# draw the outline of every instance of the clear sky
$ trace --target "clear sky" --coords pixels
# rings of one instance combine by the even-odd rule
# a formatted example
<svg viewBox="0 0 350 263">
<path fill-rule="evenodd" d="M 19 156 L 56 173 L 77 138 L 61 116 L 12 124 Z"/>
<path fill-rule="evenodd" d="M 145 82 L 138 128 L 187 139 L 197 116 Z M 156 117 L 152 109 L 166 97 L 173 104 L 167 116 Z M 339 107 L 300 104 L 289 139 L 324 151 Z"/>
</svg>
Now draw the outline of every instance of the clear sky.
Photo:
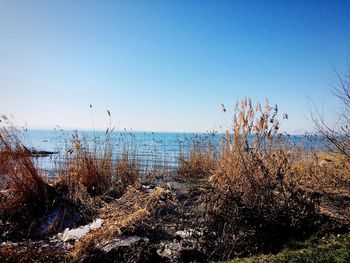
<svg viewBox="0 0 350 263">
<path fill-rule="evenodd" d="M 318 105 L 324 104 L 327 112 L 337 111 L 337 105 L 330 88 L 335 79 L 333 66 L 342 72 L 346 69 L 350 56 L 350 1 L 232 1 L 110 1 L 62 0 L 58 1 L 0 0 L 0 112 L 14 115 L 16 124 L 36 128 L 49 128 L 55 126 L 92 129 L 92 119 L 89 105 L 93 104 L 94 127 L 104 129 L 108 124 L 107 108 L 112 112 L 112 122 L 119 128 L 131 128 L 135 130 L 164 131 L 203 131 L 219 129 L 219 124 L 225 125 L 228 118 L 220 110 L 220 102 L 229 108 L 239 99 L 247 95 L 255 101 L 264 101 L 267 95 L 273 103 L 278 104 L 281 111 L 289 113 L 289 120 L 283 124 L 284 129 L 292 133 L 299 130 L 310 130 L 308 96 Z"/>
</svg>

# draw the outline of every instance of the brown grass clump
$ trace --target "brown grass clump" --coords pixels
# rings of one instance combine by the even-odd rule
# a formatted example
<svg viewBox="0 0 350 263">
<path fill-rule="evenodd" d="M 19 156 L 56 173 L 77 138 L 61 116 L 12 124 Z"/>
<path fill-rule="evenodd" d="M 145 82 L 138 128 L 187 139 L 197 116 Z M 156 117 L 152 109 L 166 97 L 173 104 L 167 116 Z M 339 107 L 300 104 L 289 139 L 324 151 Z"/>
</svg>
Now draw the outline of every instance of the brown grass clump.
<svg viewBox="0 0 350 263">
<path fill-rule="evenodd" d="M 278 134 L 280 124 L 277 118 L 278 109 L 276 105 L 273 109 L 267 102 L 263 109 L 258 103 L 254 109 L 249 99 L 244 99 L 241 104 L 236 106 L 232 130 L 232 136 L 228 130 L 226 133 L 226 143 L 223 154 L 219 160 L 218 168 L 214 173 L 210 179 L 213 184 L 224 190 L 239 192 L 246 196 L 246 201 L 250 200 L 254 203 L 254 197 L 261 196 L 258 191 L 273 187 L 289 172 L 289 153 L 283 146 L 283 139 L 281 134 Z M 269 194 L 264 198 L 269 198 Z"/>
<path fill-rule="evenodd" d="M 16 134 L 17 130 L 13 128 L 2 127 L 0 134 L 0 174 L 1 188 L 6 193 L 4 199 L 0 204 L 0 216 L 3 220 L 12 222 L 8 233 L 20 236 L 32 233 L 38 223 L 38 219 L 48 211 L 56 194 L 54 187 L 49 184 L 44 178 L 43 171 L 37 168 L 34 163 L 32 157 L 26 148 L 22 144 Z M 25 219 L 27 225 L 22 225 Z"/>
<path fill-rule="evenodd" d="M 291 170 L 293 171 L 293 180 L 295 187 L 301 189 L 306 192 L 319 196 L 321 202 L 320 206 L 321 212 L 350 226 L 350 180 L 349 163 L 346 158 L 332 153 L 328 153 L 324 152 L 320 153 L 312 153 L 300 152 L 291 166 Z"/>
<path fill-rule="evenodd" d="M 1 180 L 7 187 L 11 191 L 11 195 L 16 202 L 22 201 L 23 202 L 30 202 L 30 200 L 45 200 L 49 186 L 44 180 L 42 171 L 37 168 L 27 150 L 21 143 L 19 139 L 15 135 L 10 133 L 7 129 L 2 129 L 0 136 L 0 147 L 1 151 L 0 158 L 0 168 L 2 177 Z"/>
<path fill-rule="evenodd" d="M 113 170 L 112 155 L 111 150 L 106 141 L 106 147 L 104 152 L 100 155 L 97 152 L 97 142 L 96 140 L 92 146 L 88 144 L 87 138 L 80 138 L 78 132 L 75 132 L 72 136 L 72 147 L 66 151 L 65 161 L 60 168 L 61 179 L 67 182 L 71 189 L 80 184 L 85 187 L 88 192 L 93 195 L 102 194 L 110 185 Z"/>
<path fill-rule="evenodd" d="M 217 155 L 216 147 L 209 142 L 205 142 L 205 138 L 195 138 L 192 142 L 192 146 L 187 156 L 185 158 L 184 154 L 180 154 L 179 161 L 178 169 L 177 171 L 180 176 L 184 176 L 189 178 L 191 177 L 196 178 L 201 177 L 205 177 L 211 174 L 216 169 L 217 161 Z"/>
<path fill-rule="evenodd" d="M 278 112 L 277 106 L 271 107 L 268 102 L 263 108 L 259 103 L 254 107 L 249 99 L 244 99 L 235 109 L 232 131 L 227 131 L 225 148 L 223 154 L 218 162 L 218 167 L 210 178 L 210 182 L 219 190 L 213 193 L 209 203 L 208 234 L 207 238 L 216 240 L 208 244 L 215 247 L 209 252 L 223 259 L 236 255 L 256 252 L 276 250 L 287 239 L 293 236 L 300 238 L 314 232 L 329 219 L 320 213 L 320 194 L 300 186 L 308 180 L 302 176 L 311 171 L 313 176 L 320 171 L 312 161 L 308 161 L 308 166 L 301 162 L 300 153 L 292 148 L 284 139 L 283 135 L 279 133 L 280 123 L 277 118 Z"/>
<path fill-rule="evenodd" d="M 74 193 L 80 192 L 81 185 L 86 189 L 88 193 L 94 196 L 99 195 L 107 195 L 120 196 L 128 185 L 135 183 L 139 175 L 137 165 L 133 160 L 129 160 L 127 153 L 123 154 L 121 158 L 116 160 L 113 157 L 113 148 L 109 133 L 106 133 L 106 137 L 101 150 L 99 147 L 101 142 L 95 139 L 92 145 L 87 142 L 87 138 L 80 138 L 77 132 L 73 134 L 72 143 L 72 147 L 67 150 L 64 164 L 60 168 L 61 180 L 67 183 L 72 192 L 76 186 L 79 190 Z"/>
<path fill-rule="evenodd" d="M 127 186 L 135 184 L 139 178 L 139 169 L 135 161 L 136 160 L 129 160 L 129 157 L 127 153 L 124 153 L 121 159 L 117 160 L 116 167 L 116 169 L 115 180 L 121 185 Z"/>
</svg>

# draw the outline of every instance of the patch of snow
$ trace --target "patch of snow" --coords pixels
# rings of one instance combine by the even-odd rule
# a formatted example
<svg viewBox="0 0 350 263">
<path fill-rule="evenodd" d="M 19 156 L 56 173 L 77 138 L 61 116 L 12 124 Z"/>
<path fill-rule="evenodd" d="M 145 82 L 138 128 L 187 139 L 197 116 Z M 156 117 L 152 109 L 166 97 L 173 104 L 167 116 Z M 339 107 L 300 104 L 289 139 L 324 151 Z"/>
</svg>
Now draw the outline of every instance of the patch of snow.
<svg viewBox="0 0 350 263">
<path fill-rule="evenodd" d="M 90 224 L 79 227 L 80 228 L 70 229 L 66 228 L 63 233 L 59 234 L 58 237 L 61 240 L 65 242 L 72 240 L 78 240 L 80 239 L 90 232 L 97 229 L 101 227 L 103 222 L 103 219 L 97 219 L 90 223 Z"/>
</svg>

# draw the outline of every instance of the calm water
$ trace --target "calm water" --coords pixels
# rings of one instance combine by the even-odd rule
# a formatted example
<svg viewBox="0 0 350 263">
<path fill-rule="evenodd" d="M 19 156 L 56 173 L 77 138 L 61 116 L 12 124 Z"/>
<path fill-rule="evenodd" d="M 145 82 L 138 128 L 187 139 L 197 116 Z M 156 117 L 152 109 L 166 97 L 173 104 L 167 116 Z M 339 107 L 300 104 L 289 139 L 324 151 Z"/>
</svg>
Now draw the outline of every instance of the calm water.
<svg viewBox="0 0 350 263">
<path fill-rule="evenodd" d="M 178 164 L 180 153 L 186 156 L 192 146 L 194 141 L 202 143 L 197 147 L 204 147 L 209 144 L 214 145 L 219 149 L 222 134 L 194 133 L 149 132 L 130 132 L 124 131 L 110 133 L 110 140 L 112 143 L 114 158 L 120 158 L 122 153 L 126 151 L 132 154 L 132 157 L 137 160 L 141 168 L 145 170 L 157 167 L 165 168 L 169 170 L 175 169 Z M 57 165 L 61 162 L 66 151 L 71 147 L 73 131 L 41 130 L 29 130 L 22 133 L 22 141 L 27 147 L 32 149 L 58 152 L 59 153 L 48 157 L 42 157 L 36 158 L 37 164 L 53 174 L 56 169 Z M 289 136 L 285 138 L 291 143 L 300 146 L 310 150 L 325 148 L 325 144 L 321 142 L 317 136 Z M 103 152 L 104 142 L 106 138 L 105 132 L 101 131 L 82 131 L 78 134 L 80 138 L 85 138 L 88 145 L 93 149 L 94 142 L 97 141 L 98 147 L 97 152 Z"/>
<path fill-rule="evenodd" d="M 182 133 L 160 132 L 130 132 L 124 131 L 110 133 L 110 139 L 113 150 L 114 158 L 120 158 L 123 152 L 127 152 L 131 154 L 133 159 L 136 159 L 141 167 L 145 169 L 150 169 L 158 167 L 169 169 L 174 169 L 178 164 L 180 153 L 186 156 L 194 141 L 201 141 L 202 147 L 210 143 L 218 145 L 222 137 L 220 134 L 211 135 L 204 133 Z M 56 167 L 62 160 L 65 153 L 72 145 L 72 137 L 75 131 L 28 130 L 22 134 L 22 140 L 25 146 L 31 149 L 50 151 L 59 153 L 51 156 L 36 158 L 37 164 L 47 170 L 54 171 Z M 106 137 L 105 131 L 80 131 L 78 134 L 81 139 L 85 140 L 90 147 L 91 152 L 94 149 L 93 145 L 98 145 L 97 152 L 103 152 L 104 144 Z"/>
</svg>

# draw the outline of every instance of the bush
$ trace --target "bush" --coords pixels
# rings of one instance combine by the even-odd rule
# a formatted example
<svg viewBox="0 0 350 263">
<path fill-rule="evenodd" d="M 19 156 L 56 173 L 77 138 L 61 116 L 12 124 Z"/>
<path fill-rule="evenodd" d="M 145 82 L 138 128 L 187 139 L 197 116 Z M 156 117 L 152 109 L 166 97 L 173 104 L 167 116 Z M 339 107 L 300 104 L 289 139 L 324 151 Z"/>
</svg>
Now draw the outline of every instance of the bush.
<svg viewBox="0 0 350 263">
<path fill-rule="evenodd" d="M 244 99 L 235 109 L 232 133 L 227 130 L 225 150 L 218 163 L 218 167 L 209 180 L 216 188 L 209 202 L 207 236 L 209 254 L 222 259 L 226 259 L 236 255 L 242 255 L 266 251 L 277 251 L 285 240 L 293 236 L 305 237 L 316 230 L 327 219 L 319 214 L 320 196 L 306 191 L 296 185 L 294 164 L 298 158 L 288 145 L 283 135 L 279 133 L 280 123 L 277 118 L 278 112 L 277 106 L 271 107 L 268 102 L 263 108 L 259 103 L 254 107 L 249 99 Z M 213 251 L 209 248 L 213 246 Z"/>
</svg>

